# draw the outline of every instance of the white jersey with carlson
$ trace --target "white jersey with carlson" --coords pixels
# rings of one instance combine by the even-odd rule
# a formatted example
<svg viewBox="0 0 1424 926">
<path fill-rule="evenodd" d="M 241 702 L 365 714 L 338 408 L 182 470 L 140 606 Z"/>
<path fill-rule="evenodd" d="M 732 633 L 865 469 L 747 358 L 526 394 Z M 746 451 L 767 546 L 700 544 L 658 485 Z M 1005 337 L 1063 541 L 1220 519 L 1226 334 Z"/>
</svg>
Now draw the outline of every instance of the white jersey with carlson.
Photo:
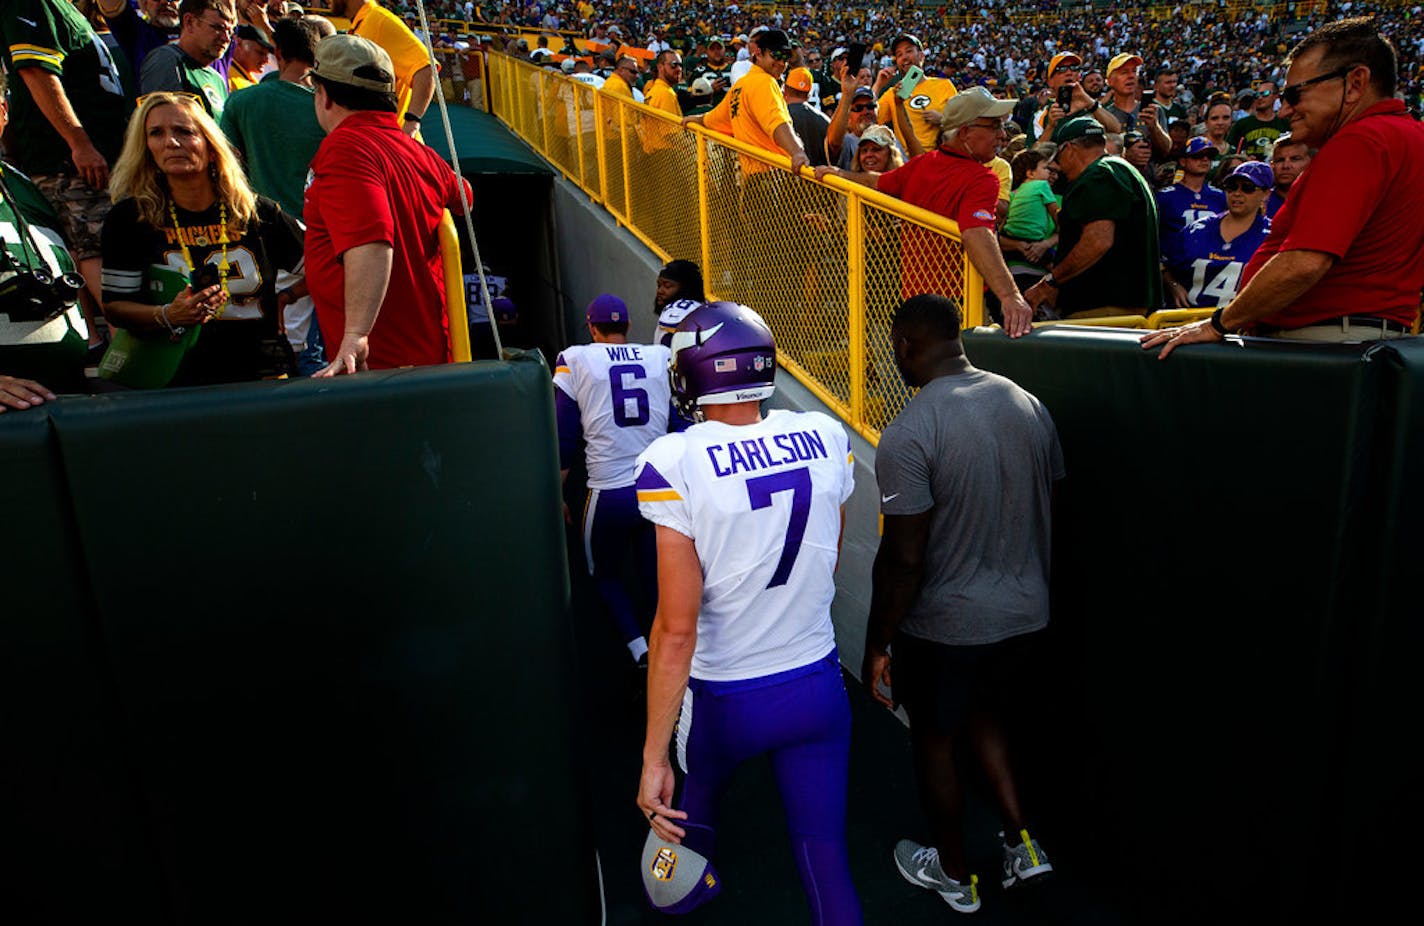
<svg viewBox="0 0 1424 926">
<path fill-rule="evenodd" d="M 670 351 L 662 345 L 596 343 L 567 348 L 557 359 L 553 384 L 578 403 L 583 434 L 589 488 L 608 489 L 632 485 L 637 456 L 655 439 L 667 432 L 671 396 L 667 373 Z"/>
<path fill-rule="evenodd" d="M 836 646 L 830 614 L 841 522 L 840 509 L 853 490 L 853 461 L 845 428 L 823 413 L 773 411 L 760 423 L 741 427 L 705 421 L 683 432 L 659 437 L 637 460 L 639 510 L 645 518 L 694 540 L 703 571 L 703 593 L 691 670 L 692 677 L 714 681 L 749 679 L 797 668 L 825 657 Z"/>
</svg>

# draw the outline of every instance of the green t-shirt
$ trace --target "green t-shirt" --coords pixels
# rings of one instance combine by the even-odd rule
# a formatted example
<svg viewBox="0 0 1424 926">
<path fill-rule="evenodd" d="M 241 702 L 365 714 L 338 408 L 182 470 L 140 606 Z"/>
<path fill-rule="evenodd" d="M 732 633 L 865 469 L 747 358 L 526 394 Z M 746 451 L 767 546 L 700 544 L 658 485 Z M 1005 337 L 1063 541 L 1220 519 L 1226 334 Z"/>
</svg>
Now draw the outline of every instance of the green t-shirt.
<svg viewBox="0 0 1424 926">
<path fill-rule="evenodd" d="M 1274 143 L 1281 134 L 1289 130 L 1290 126 L 1287 120 L 1279 118 L 1264 121 L 1257 118 L 1252 114 L 1236 121 L 1229 130 L 1226 141 L 1232 150 L 1250 156 L 1259 157 L 1264 156 L 1268 146 Z"/>
<path fill-rule="evenodd" d="M 203 65 L 188 55 L 176 43 L 153 50 L 144 60 L 140 76 L 141 92 L 145 94 L 163 91 L 193 94 L 198 97 L 214 120 L 220 120 L 228 94 L 227 80 L 210 67 Z"/>
<path fill-rule="evenodd" d="M 87 328 L 77 305 L 69 303 L 64 312 L 50 319 L 28 317 L 12 318 L 5 297 L 0 297 L 0 374 L 32 379 L 58 392 L 83 392 L 83 370 L 87 346 Z M 76 269 L 60 233 L 60 222 L 38 188 L 25 175 L 0 162 L 0 184 L 4 185 L 0 204 L 0 237 L 9 261 L 0 260 L 0 288 L 20 269 L 43 269 L 53 278 Z M 28 229 L 28 235 L 22 237 L 22 229 Z"/>
<path fill-rule="evenodd" d="M 1031 242 L 1044 240 L 1052 234 L 1054 223 L 1046 207 L 1057 202 L 1050 183 L 1044 180 L 1030 180 L 1023 183 L 1011 196 L 1007 219 L 1003 229 L 1004 234 L 1017 240 Z"/>
<path fill-rule="evenodd" d="M 11 99 L 10 126 L 5 136 L 8 154 L 21 169 L 36 175 L 73 171 L 69 147 L 36 104 L 18 71 L 31 67 L 58 76 L 67 99 L 96 149 L 112 164 L 117 159 L 133 104 L 120 75 L 128 70 L 127 62 L 115 60 L 110 50 L 68 0 L 5 0 L 0 22 L 0 63 L 8 74 Z"/>
<path fill-rule="evenodd" d="M 221 127 L 234 146 L 243 154 L 254 191 L 277 201 L 287 213 L 300 219 L 303 214 L 304 192 L 309 166 L 325 136 L 315 115 L 313 89 L 274 77 L 234 93 L 228 100 L 221 119 Z"/>
<path fill-rule="evenodd" d="M 1103 256 L 1086 271 L 1062 283 L 1056 305 L 1062 315 L 1113 305 L 1146 313 L 1158 309 L 1162 301 L 1157 217 L 1153 193 L 1140 173 L 1121 157 L 1105 156 L 1088 166 L 1072 185 L 1064 199 L 1060 213 L 1060 242 L 1057 250 L 1060 257 L 1068 254 L 1076 247 L 1088 222 L 1111 219 L 1115 224 L 1113 244 Z"/>
</svg>

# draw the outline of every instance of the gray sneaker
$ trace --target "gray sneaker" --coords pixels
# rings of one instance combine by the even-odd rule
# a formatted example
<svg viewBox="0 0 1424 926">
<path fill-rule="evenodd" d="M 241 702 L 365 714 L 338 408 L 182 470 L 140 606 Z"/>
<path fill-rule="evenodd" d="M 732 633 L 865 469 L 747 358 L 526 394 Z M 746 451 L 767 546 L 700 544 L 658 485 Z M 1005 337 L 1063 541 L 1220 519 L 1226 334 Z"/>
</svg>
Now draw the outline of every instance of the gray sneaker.
<svg viewBox="0 0 1424 926">
<path fill-rule="evenodd" d="M 1005 839 L 1003 849 L 1004 856 L 1002 885 L 1005 889 L 1052 872 L 1053 868 L 1046 855 L 1025 828 L 1019 832 L 1020 842 L 1011 848 Z M 1004 833 L 998 835 L 1004 840 Z"/>
<path fill-rule="evenodd" d="M 969 913 L 977 911 L 981 904 L 977 889 L 977 876 L 971 875 L 968 883 L 961 883 L 943 873 L 936 848 L 921 845 L 909 840 L 900 840 L 894 848 L 894 857 L 897 868 L 905 879 L 914 885 L 937 892 L 955 911 Z"/>
</svg>

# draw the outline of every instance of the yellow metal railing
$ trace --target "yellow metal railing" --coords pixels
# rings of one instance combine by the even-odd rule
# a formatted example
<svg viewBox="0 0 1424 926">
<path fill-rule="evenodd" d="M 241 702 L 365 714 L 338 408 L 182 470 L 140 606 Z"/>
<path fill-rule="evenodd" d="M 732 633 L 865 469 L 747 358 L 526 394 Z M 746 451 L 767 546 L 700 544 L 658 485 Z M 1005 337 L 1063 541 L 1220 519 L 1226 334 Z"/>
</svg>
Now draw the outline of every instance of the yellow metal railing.
<svg viewBox="0 0 1424 926">
<path fill-rule="evenodd" d="M 894 367 L 888 335 L 891 311 L 904 297 L 929 291 L 951 296 L 962 305 L 967 327 L 983 323 L 983 281 L 967 260 L 955 222 L 864 187 L 831 178 L 825 183 L 789 173 L 789 160 L 698 127 L 686 130 L 665 113 L 610 95 L 556 72 L 492 53 L 488 69 L 494 113 L 662 259 L 688 258 L 701 264 L 709 298 L 739 301 L 756 309 L 776 332 L 780 364 L 871 442 L 910 396 Z"/>
</svg>

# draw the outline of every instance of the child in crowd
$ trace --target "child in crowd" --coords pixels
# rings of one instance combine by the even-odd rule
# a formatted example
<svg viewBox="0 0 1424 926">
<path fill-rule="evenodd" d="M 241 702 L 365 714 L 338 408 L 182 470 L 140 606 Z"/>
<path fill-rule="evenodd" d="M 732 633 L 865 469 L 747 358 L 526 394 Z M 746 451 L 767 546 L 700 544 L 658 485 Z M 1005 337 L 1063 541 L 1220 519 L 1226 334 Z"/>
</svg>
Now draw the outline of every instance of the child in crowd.
<svg viewBox="0 0 1424 926">
<path fill-rule="evenodd" d="M 1009 268 L 1022 287 L 1030 285 L 1047 272 L 1057 240 L 1058 199 L 1052 188 L 1054 170 L 1046 153 L 1039 149 L 1027 149 L 1016 154 L 1011 163 L 1013 190 L 1006 220 L 998 238 Z"/>
</svg>

